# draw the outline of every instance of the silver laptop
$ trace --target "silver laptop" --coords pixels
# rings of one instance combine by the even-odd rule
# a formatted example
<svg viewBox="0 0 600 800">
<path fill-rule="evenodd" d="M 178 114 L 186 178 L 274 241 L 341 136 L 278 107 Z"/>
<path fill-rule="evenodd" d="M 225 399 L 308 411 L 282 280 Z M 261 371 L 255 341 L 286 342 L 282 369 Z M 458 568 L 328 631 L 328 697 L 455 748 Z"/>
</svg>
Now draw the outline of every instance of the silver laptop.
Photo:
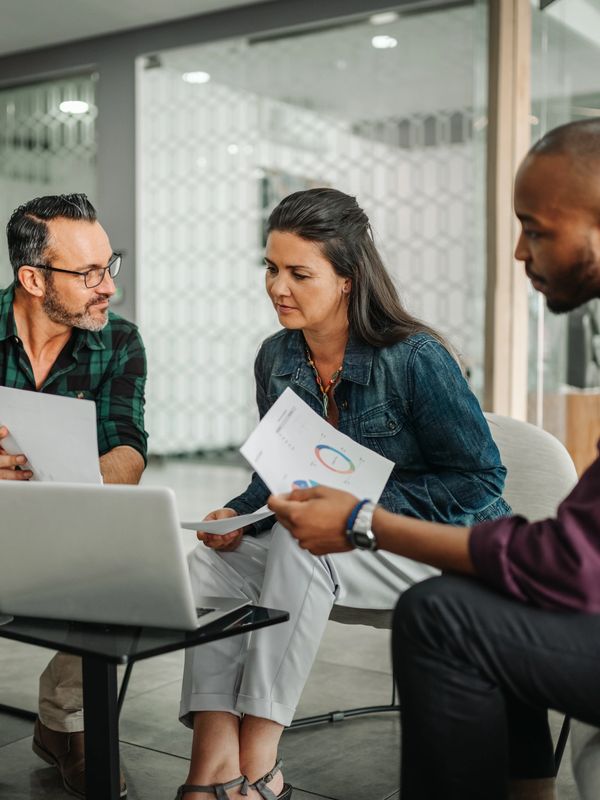
<svg viewBox="0 0 600 800">
<path fill-rule="evenodd" d="M 0 481 L 0 612 L 8 614 L 114 624 L 153 626 L 189 630 L 204 626 L 248 604 L 247 599 L 203 597 L 193 594 L 179 524 L 175 495 L 169 488 L 114 485 L 96 485 Z"/>
</svg>

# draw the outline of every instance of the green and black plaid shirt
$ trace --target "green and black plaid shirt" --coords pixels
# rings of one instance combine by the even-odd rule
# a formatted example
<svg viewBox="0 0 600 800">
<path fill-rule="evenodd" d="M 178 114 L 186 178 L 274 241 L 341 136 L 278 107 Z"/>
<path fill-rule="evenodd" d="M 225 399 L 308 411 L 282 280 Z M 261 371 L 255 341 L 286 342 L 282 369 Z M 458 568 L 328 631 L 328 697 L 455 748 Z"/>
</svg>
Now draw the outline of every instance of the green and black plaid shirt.
<svg viewBox="0 0 600 800">
<path fill-rule="evenodd" d="M 120 445 L 127 445 L 136 449 L 146 461 L 147 434 L 144 428 L 144 394 L 146 378 L 146 363 L 144 347 L 136 326 L 109 311 L 109 322 L 102 331 L 93 332 L 75 328 L 69 341 L 61 352 L 39 391 L 63 396 L 90 399 L 96 402 L 98 446 L 100 456 Z M 14 284 L 0 291 L 0 386 L 36 391 L 35 380 L 30 362 L 16 329 L 13 312 Z"/>
</svg>

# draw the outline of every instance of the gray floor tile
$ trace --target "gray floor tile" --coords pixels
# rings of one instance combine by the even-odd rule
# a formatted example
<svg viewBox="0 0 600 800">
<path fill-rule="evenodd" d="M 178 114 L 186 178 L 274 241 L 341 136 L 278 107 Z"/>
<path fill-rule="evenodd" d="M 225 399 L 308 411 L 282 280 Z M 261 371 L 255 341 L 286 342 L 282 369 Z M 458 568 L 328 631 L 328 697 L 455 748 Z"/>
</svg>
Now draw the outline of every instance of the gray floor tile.
<svg viewBox="0 0 600 800">
<path fill-rule="evenodd" d="M 156 749 L 184 758 L 189 758 L 191 743 L 191 731 L 180 724 L 177 718 L 181 685 L 179 679 L 142 695 L 126 699 L 122 711 L 120 723 L 120 738 L 132 744 Z"/>
<path fill-rule="evenodd" d="M 27 720 L 5 714 L 0 714 L 0 748 L 12 743 L 32 735 L 33 723 Z M 0 749 L 0 759 L 2 756 L 2 750 Z"/>
<path fill-rule="evenodd" d="M 251 472 L 245 467 L 236 467 L 225 465 L 199 463 L 192 460 L 151 462 L 143 474 L 141 484 L 146 485 L 170 486 L 175 491 L 179 511 L 181 518 L 200 519 L 209 512 L 224 505 L 227 501 L 245 489 L 249 482 Z"/>
<path fill-rule="evenodd" d="M 396 715 L 385 715 L 364 717 L 307 729 L 287 730 L 283 736 L 280 751 L 286 765 L 286 776 L 294 786 L 339 800 L 382 800 L 394 792 L 399 787 L 399 760 L 400 730 L 399 721 Z"/>
<path fill-rule="evenodd" d="M 31 736 L 1 748 L 0 751 L 0 797 L 12 800 L 62 800 L 67 800 L 68 796 L 65 792 L 56 770 L 44 764 L 31 750 Z"/>
<path fill-rule="evenodd" d="M 126 696 L 128 700 L 175 681 L 181 681 L 183 670 L 184 652 L 181 650 L 176 652 L 144 660 L 134 664 Z"/>
<path fill-rule="evenodd" d="M 360 625 L 351 625 L 329 622 L 318 652 L 319 660 L 335 664 L 339 664 L 392 674 L 390 642 L 391 631 L 377 629 Z"/>
<path fill-rule="evenodd" d="M 37 710 L 37 700 L 39 677 L 53 654 L 50 650 L 3 639 L 0 642 L 0 703 L 16 706 L 32 710 Z"/>
</svg>

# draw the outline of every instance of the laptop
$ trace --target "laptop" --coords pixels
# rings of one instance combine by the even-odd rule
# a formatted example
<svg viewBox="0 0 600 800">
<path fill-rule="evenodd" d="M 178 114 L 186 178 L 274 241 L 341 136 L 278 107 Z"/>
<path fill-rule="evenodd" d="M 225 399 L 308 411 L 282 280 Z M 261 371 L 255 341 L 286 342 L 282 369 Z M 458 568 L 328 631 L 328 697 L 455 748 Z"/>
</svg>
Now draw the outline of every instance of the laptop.
<svg viewBox="0 0 600 800">
<path fill-rule="evenodd" d="M 171 489 L 163 487 L 0 481 L 0 613 L 88 622 L 194 630 L 207 625 L 250 604 L 246 598 L 194 597 L 179 522 L 175 495 Z"/>
</svg>

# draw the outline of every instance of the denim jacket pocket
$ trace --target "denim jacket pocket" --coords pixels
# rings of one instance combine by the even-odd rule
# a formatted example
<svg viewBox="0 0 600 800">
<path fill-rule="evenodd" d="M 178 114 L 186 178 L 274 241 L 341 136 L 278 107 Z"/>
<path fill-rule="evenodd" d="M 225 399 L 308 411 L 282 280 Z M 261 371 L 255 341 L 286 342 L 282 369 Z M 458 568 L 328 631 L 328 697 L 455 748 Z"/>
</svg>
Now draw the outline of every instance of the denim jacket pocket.
<svg viewBox="0 0 600 800">
<path fill-rule="evenodd" d="M 411 449 L 410 444 L 411 437 L 406 437 L 407 418 L 397 401 L 388 401 L 373 408 L 361 415 L 358 421 L 358 428 L 360 432 L 360 441 L 367 447 L 398 463 L 403 455 L 407 455 L 406 451 Z"/>
</svg>

